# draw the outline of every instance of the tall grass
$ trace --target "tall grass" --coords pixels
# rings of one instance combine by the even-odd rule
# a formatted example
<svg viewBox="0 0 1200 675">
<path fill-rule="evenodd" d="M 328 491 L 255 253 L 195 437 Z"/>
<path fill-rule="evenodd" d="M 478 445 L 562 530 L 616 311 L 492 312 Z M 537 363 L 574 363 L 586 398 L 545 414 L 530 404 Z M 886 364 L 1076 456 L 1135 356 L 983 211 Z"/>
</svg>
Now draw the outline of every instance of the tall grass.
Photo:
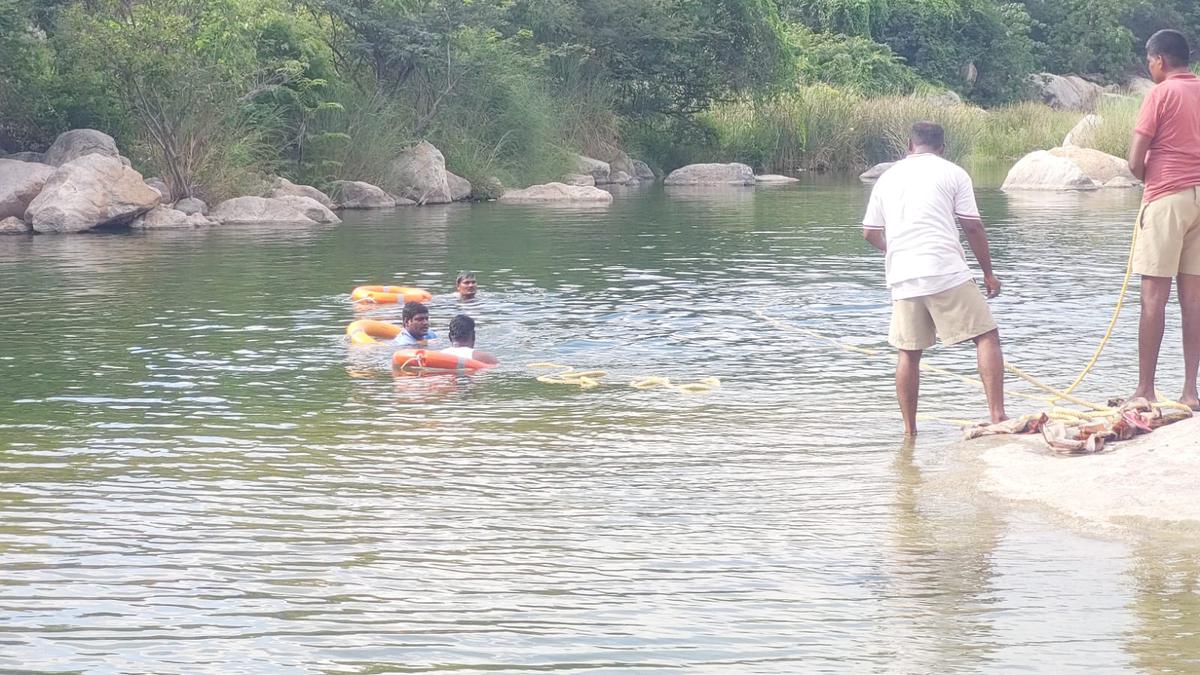
<svg viewBox="0 0 1200 675">
<path fill-rule="evenodd" d="M 988 110 L 966 105 L 944 105 L 922 95 L 867 98 L 823 85 L 803 87 L 766 101 L 741 101 L 719 104 L 700 118 L 712 131 L 709 143 L 691 147 L 690 156 L 663 163 L 669 168 L 690 161 L 737 161 L 749 164 L 759 171 L 811 171 L 855 172 L 878 162 L 891 161 L 903 156 L 912 123 L 924 120 L 936 122 L 945 127 L 948 159 L 963 164 L 1010 164 L 1031 151 L 1059 146 L 1084 113 L 1056 110 L 1040 103 L 1025 102 Z M 1126 155 L 1130 132 L 1140 101 L 1127 97 L 1111 97 L 1104 100 L 1098 110 L 1103 122 L 1087 144 L 1117 157 Z"/>
</svg>

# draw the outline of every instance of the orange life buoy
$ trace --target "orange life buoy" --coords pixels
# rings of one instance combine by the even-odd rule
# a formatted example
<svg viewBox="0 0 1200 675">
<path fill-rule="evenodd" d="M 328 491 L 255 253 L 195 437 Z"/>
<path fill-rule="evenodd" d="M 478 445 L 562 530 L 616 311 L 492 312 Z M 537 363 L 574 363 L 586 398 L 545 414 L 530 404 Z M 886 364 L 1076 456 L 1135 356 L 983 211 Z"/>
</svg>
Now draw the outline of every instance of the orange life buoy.
<svg viewBox="0 0 1200 675">
<path fill-rule="evenodd" d="M 401 333 L 402 327 L 382 321 L 364 319 L 354 321 L 347 326 L 346 333 L 352 345 L 364 345 L 393 340 Z"/>
<path fill-rule="evenodd" d="M 491 367 L 491 365 L 475 359 L 456 356 L 439 351 L 420 349 L 400 349 L 393 354 L 393 368 L 395 372 L 412 374 L 429 373 L 454 373 L 471 372 Z"/>
<path fill-rule="evenodd" d="M 383 304 L 391 304 L 413 302 L 429 302 L 433 297 L 431 293 L 420 288 L 397 286 L 366 285 L 354 288 L 351 294 L 351 302 L 357 302 Z"/>
</svg>

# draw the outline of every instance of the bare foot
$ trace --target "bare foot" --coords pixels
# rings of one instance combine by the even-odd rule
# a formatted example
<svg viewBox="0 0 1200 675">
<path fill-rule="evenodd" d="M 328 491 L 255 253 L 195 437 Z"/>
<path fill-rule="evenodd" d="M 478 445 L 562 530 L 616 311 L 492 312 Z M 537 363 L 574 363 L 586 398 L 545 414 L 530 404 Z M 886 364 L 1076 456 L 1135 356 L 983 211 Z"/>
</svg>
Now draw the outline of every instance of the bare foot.
<svg viewBox="0 0 1200 675">
<path fill-rule="evenodd" d="M 991 420 L 993 424 L 997 424 L 1006 421 L 1010 419 L 1005 412 L 1000 413 L 991 415 Z"/>
<path fill-rule="evenodd" d="M 1200 412 L 1200 397 L 1194 392 L 1181 396 L 1178 402 L 1191 408 L 1191 410 Z"/>
</svg>

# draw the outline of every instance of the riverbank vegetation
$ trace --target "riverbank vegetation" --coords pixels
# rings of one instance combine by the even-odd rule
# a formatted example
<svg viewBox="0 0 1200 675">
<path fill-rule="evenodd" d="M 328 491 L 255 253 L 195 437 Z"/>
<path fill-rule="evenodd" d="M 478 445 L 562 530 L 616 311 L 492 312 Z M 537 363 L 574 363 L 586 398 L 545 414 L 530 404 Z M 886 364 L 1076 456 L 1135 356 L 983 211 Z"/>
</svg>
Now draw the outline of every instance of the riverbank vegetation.
<svg viewBox="0 0 1200 675">
<path fill-rule="evenodd" d="M 1189 0 L 1023 0 L 391 0 L 0 0 L 0 145 L 8 151 L 41 150 L 62 130 L 88 126 L 114 135 L 140 169 L 212 197 L 229 196 L 273 173 L 318 186 L 339 179 L 380 181 L 400 148 L 427 138 L 445 153 L 449 168 L 475 182 L 494 175 L 510 186 L 556 178 L 569 170 L 575 151 L 603 158 L 620 146 L 664 171 L 692 161 L 743 161 L 767 170 L 854 170 L 898 154 L 906 127 L 917 117 L 944 122 L 957 160 L 1012 159 L 1032 149 L 1055 146 L 1081 115 L 1029 102 L 1028 75 L 1037 72 L 1080 73 L 1097 82 L 1116 84 L 1139 72 L 1139 47 L 1153 30 L 1172 25 L 1200 38 L 1200 10 Z M 1104 125 L 1095 142 L 1108 152 L 1121 152 L 1137 99 L 1103 101 Z M 948 90 L 966 101 L 960 106 L 945 98 Z"/>
</svg>

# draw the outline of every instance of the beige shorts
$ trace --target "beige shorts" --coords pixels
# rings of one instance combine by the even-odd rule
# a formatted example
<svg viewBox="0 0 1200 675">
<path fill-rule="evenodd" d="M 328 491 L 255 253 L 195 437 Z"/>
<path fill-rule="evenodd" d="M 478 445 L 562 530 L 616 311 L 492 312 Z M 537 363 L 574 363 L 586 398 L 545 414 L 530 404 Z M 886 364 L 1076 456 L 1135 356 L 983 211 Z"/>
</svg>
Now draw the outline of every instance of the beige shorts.
<svg viewBox="0 0 1200 675">
<path fill-rule="evenodd" d="M 1137 238 L 1133 259 L 1133 271 L 1140 275 L 1162 277 L 1174 277 L 1180 274 L 1200 275 L 1200 187 L 1191 187 L 1165 196 L 1144 205 L 1139 215 Z"/>
<path fill-rule="evenodd" d="M 894 301 L 888 343 L 901 350 L 923 350 L 933 346 L 939 336 L 944 344 L 953 344 L 977 337 L 997 328 L 985 298 L 975 281 L 971 280 L 958 286 L 936 294 Z"/>
</svg>

